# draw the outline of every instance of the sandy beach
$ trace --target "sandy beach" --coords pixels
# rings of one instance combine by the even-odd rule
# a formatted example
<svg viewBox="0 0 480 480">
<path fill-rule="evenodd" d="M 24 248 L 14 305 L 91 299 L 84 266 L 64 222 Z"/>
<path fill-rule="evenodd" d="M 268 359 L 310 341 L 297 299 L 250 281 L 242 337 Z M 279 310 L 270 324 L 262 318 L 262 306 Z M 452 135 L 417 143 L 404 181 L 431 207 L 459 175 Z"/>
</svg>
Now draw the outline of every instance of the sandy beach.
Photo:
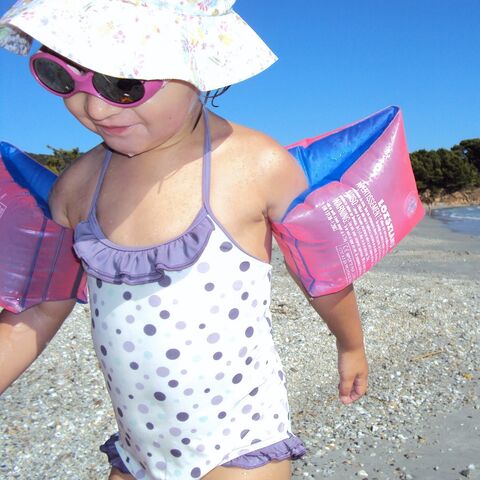
<svg viewBox="0 0 480 480">
<path fill-rule="evenodd" d="M 480 406 L 479 402 L 480 352 L 480 238 L 451 232 L 440 221 L 426 217 L 416 229 L 389 255 L 355 284 L 363 321 L 371 372 L 369 394 L 352 406 L 342 406 L 337 399 L 336 351 L 334 339 L 285 272 L 277 250 L 274 256 L 273 311 L 275 339 L 287 373 L 294 431 L 304 440 L 309 453 L 294 465 L 294 479 L 400 479 L 443 480 L 480 479 Z M 105 456 L 97 448 L 116 429 L 109 401 L 90 341 L 89 312 L 86 306 L 78 305 L 62 329 L 35 364 L 0 399 L 0 479 L 39 480 L 77 480 L 106 479 L 109 470 Z"/>
<path fill-rule="evenodd" d="M 439 221 L 426 217 L 416 229 L 387 257 L 355 284 L 362 313 L 371 372 L 369 393 L 364 399 L 350 407 L 341 406 L 335 398 L 335 353 L 332 339 L 328 337 L 325 330 L 309 337 L 318 339 L 317 355 L 301 372 L 289 372 L 292 396 L 291 401 L 297 431 L 307 439 L 310 454 L 302 464 L 297 465 L 295 478 L 370 479 L 432 479 L 451 480 L 480 477 L 479 343 L 480 297 L 478 291 L 480 280 L 480 238 L 452 233 Z M 310 355 L 316 350 L 309 346 L 300 356 Z M 316 319 L 308 314 L 312 326 Z M 311 383 L 318 384 L 318 389 L 311 388 Z M 307 338 L 297 341 L 301 346 Z"/>
</svg>

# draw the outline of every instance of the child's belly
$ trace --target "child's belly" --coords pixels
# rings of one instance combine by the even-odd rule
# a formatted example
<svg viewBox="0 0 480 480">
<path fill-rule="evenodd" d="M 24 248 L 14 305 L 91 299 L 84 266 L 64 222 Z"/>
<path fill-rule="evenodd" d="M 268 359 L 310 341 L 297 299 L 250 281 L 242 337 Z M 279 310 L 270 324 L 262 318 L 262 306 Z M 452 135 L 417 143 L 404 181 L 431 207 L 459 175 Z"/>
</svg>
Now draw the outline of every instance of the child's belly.
<svg viewBox="0 0 480 480">
<path fill-rule="evenodd" d="M 196 265 L 180 272 L 170 272 L 162 281 L 138 286 L 115 285 L 88 278 L 92 315 L 92 333 L 95 349 L 105 377 L 119 427 L 122 457 L 127 466 L 146 470 L 148 478 L 164 478 L 168 470 L 173 479 L 178 472 L 181 478 L 189 478 L 196 467 L 204 474 L 217 465 L 243 454 L 287 438 L 290 427 L 283 371 L 271 337 L 269 298 L 256 282 L 263 282 L 256 271 L 253 283 L 249 274 L 223 285 L 207 275 L 202 278 L 204 267 Z M 265 276 L 269 275 L 269 269 L 264 269 Z"/>
</svg>

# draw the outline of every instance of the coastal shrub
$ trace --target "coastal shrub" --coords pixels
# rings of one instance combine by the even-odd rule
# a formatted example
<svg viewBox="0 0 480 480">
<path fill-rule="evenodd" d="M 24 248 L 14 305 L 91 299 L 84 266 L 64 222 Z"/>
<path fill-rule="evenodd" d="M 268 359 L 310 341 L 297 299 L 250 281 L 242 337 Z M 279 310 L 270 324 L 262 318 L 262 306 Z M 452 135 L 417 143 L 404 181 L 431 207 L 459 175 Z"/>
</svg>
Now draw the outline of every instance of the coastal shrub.
<svg viewBox="0 0 480 480">
<path fill-rule="evenodd" d="M 446 192 L 449 193 L 476 186 L 478 183 L 478 171 L 474 165 L 466 158 L 464 158 L 452 150 L 441 149 L 437 151 L 441 160 L 443 176 L 443 187 Z"/>
<path fill-rule="evenodd" d="M 480 185 L 480 175 L 478 166 L 480 157 L 480 139 L 466 140 L 451 149 L 425 150 L 424 149 L 416 151 L 410 154 L 412 165 L 415 175 L 419 192 L 422 193 L 428 190 L 434 194 L 440 192 L 450 193 L 461 190 L 478 186 Z"/>
<path fill-rule="evenodd" d="M 68 166 L 82 154 L 79 150 L 79 148 L 74 148 L 70 150 L 60 149 L 55 148 L 50 146 L 46 146 L 51 150 L 52 150 L 53 154 L 33 154 L 31 153 L 27 154 L 53 171 L 54 173 L 59 174 L 63 172 Z"/>
<path fill-rule="evenodd" d="M 426 190 L 437 191 L 441 186 L 443 177 L 440 163 L 440 159 L 435 150 L 428 151 L 423 149 L 410 154 L 411 161 L 417 184 L 417 187 L 421 193 Z"/>
<path fill-rule="evenodd" d="M 454 151 L 470 161 L 480 172 L 480 137 L 475 139 L 462 140 L 459 144 L 452 147 L 452 151 Z"/>
</svg>

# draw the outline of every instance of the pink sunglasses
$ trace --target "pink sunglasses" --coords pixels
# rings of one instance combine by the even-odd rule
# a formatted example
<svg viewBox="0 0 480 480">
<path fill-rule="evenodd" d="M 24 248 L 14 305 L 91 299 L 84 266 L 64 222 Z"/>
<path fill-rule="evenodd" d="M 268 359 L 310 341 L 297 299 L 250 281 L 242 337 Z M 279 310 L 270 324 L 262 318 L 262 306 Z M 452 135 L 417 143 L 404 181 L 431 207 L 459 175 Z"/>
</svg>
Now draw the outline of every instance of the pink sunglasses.
<svg viewBox="0 0 480 480">
<path fill-rule="evenodd" d="M 79 73 L 77 68 L 69 64 L 60 58 L 47 52 L 41 51 L 30 57 L 30 70 L 37 81 L 45 88 L 54 94 L 67 98 L 79 92 L 87 93 L 95 96 L 114 106 L 121 107 L 132 107 L 137 106 L 145 102 L 166 85 L 167 80 L 141 80 L 112 77 L 89 70 L 85 70 Z"/>
</svg>

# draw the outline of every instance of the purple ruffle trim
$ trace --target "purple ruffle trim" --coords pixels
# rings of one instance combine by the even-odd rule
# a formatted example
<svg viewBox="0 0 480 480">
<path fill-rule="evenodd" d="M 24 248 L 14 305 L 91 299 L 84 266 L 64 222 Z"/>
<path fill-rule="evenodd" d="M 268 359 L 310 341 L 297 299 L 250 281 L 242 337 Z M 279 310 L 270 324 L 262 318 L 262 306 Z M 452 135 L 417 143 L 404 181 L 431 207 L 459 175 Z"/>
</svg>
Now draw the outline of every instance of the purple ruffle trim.
<svg viewBox="0 0 480 480">
<path fill-rule="evenodd" d="M 245 454 L 244 454 L 221 465 L 224 467 L 236 467 L 246 469 L 251 469 L 260 467 L 272 461 L 279 461 L 289 459 L 296 460 L 302 457 L 306 452 L 305 447 L 300 439 L 296 436 L 290 435 L 290 437 L 286 439 L 273 444 Z"/>
<path fill-rule="evenodd" d="M 166 243 L 144 248 L 124 247 L 115 244 L 107 239 L 101 230 L 93 214 L 87 221 L 79 223 L 75 230 L 75 238 L 74 249 L 77 255 L 82 261 L 86 272 L 95 277 L 110 283 L 125 283 L 131 285 L 137 285 L 160 280 L 164 277 L 164 270 L 181 270 L 191 265 L 200 257 L 208 242 L 210 235 L 215 227 L 203 208 L 187 231 L 178 237 Z"/>
<path fill-rule="evenodd" d="M 221 465 L 224 467 L 234 467 L 248 469 L 258 468 L 272 461 L 279 461 L 289 459 L 296 460 L 302 457 L 306 452 L 305 447 L 300 439 L 295 436 L 291 435 L 286 439 L 273 444 L 240 456 Z M 111 466 L 116 468 L 123 473 L 131 473 L 125 465 L 118 453 L 114 443 L 120 438 L 117 432 L 109 438 L 100 448 L 103 453 L 107 454 L 108 459 Z"/>
<path fill-rule="evenodd" d="M 111 466 L 116 468 L 122 473 L 131 473 L 125 465 L 118 452 L 116 448 L 115 443 L 119 438 L 119 434 L 115 433 L 102 445 L 100 447 L 100 451 L 106 454 L 109 462 Z"/>
</svg>

